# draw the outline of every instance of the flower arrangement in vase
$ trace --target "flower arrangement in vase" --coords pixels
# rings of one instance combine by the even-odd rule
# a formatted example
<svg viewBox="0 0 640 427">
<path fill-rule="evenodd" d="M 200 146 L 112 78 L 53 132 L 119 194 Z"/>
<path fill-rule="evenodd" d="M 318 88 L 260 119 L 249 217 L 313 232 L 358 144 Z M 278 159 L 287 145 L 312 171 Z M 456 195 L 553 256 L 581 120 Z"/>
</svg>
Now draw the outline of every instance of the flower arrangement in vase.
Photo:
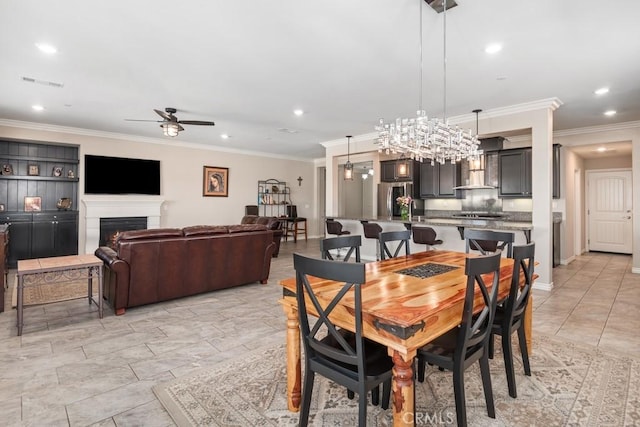
<svg viewBox="0 0 640 427">
<path fill-rule="evenodd" d="M 396 203 L 399 205 L 401 214 L 401 220 L 405 220 L 409 219 L 410 207 L 410 206 L 412 202 L 412 198 L 409 196 L 400 196 L 396 198 Z"/>
</svg>

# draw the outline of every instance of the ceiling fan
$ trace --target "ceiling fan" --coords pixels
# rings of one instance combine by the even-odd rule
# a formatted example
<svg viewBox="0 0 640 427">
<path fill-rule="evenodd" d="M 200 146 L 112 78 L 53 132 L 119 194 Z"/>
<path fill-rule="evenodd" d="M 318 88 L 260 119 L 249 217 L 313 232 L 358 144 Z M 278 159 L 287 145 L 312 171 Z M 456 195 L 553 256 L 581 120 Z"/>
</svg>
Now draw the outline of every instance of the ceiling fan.
<svg viewBox="0 0 640 427">
<path fill-rule="evenodd" d="M 184 130 L 183 125 L 196 125 L 213 126 L 216 124 L 212 121 L 186 120 L 180 120 L 174 115 L 178 110 L 174 108 L 168 107 L 163 111 L 156 109 L 152 110 L 164 119 L 162 120 L 146 120 L 124 119 L 128 121 L 141 121 L 162 123 L 159 125 L 163 130 L 164 135 L 167 136 L 173 137 L 177 136 L 179 132 Z"/>
</svg>

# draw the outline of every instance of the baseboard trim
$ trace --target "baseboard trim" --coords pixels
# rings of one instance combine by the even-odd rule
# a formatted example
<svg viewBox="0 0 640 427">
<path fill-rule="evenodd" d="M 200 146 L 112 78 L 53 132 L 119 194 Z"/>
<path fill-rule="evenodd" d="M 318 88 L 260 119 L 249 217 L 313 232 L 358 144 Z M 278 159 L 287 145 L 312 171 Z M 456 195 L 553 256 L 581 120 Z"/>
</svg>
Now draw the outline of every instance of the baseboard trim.
<svg viewBox="0 0 640 427">
<path fill-rule="evenodd" d="M 553 282 L 546 284 L 548 283 L 542 283 L 538 281 L 535 281 L 532 287 L 534 289 L 545 291 L 550 291 L 552 290 L 554 286 Z"/>
<path fill-rule="evenodd" d="M 631 273 L 640 274 L 640 267 L 633 267 L 631 271 L 633 272 Z"/>
<path fill-rule="evenodd" d="M 567 265 L 574 261 L 576 257 L 574 255 L 568 258 L 569 259 L 561 260 L 560 263 L 562 265 Z"/>
</svg>

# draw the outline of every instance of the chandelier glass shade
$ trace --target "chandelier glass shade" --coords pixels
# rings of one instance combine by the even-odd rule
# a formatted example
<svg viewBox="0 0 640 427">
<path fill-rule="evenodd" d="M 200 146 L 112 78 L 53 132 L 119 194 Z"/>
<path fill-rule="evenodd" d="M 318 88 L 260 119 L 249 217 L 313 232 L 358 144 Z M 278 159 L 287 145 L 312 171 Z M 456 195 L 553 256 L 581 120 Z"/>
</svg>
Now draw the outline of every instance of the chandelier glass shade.
<svg viewBox="0 0 640 427">
<path fill-rule="evenodd" d="M 379 152 L 387 154 L 398 154 L 421 162 L 430 158 L 432 165 L 436 162 L 443 164 L 448 160 L 452 162 L 463 160 L 475 160 L 481 157 L 482 152 L 479 148 L 480 143 L 475 135 L 456 126 L 450 126 L 446 117 L 446 0 L 444 0 L 444 56 L 443 60 L 444 70 L 444 119 L 433 117 L 429 118 L 422 108 L 422 66 L 422 4 L 425 0 L 420 0 L 420 5 L 420 105 L 415 118 L 398 118 L 393 122 L 386 122 L 381 118 L 375 129 L 378 133 L 377 142 Z"/>
</svg>

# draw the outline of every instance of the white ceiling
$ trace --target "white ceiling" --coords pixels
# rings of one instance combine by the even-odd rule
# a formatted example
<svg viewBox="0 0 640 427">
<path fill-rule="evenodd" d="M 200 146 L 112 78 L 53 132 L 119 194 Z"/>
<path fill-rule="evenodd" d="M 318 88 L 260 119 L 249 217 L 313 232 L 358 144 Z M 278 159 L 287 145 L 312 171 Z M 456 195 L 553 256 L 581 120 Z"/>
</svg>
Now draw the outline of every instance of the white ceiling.
<svg viewBox="0 0 640 427">
<path fill-rule="evenodd" d="M 261 0 L 184 0 L 86 1 L 2 0 L 0 6 L 0 119 L 33 122 L 155 138 L 162 138 L 158 123 L 130 122 L 124 119 L 160 119 L 152 110 L 176 107 L 181 120 L 214 120 L 216 127 L 189 126 L 174 140 L 302 158 L 324 157 L 322 142 L 373 132 L 377 120 L 413 115 L 420 102 L 419 16 L 420 0 Z M 452 116 L 556 97 L 564 104 L 554 113 L 554 131 L 640 120 L 640 1 L 552 0 L 523 1 L 503 0 L 457 0 L 459 5 L 447 13 L 447 116 Z M 429 115 L 443 116 L 443 16 L 424 4 L 423 9 L 423 106 Z M 57 45 L 58 53 L 50 57 L 40 52 L 33 44 L 41 42 Z M 60 88 L 21 81 L 22 76 L 65 84 Z M 483 52 L 489 42 L 502 42 L 505 48 L 495 56 Z M 611 88 L 609 95 L 597 96 L 592 91 L 605 85 Z M 36 114 L 30 106 L 41 103 L 46 110 Z M 616 117 L 604 117 L 604 110 L 617 109 Z M 294 107 L 307 111 L 301 118 L 292 114 Z M 225 141 L 220 136 L 223 132 L 232 136 Z"/>
</svg>

